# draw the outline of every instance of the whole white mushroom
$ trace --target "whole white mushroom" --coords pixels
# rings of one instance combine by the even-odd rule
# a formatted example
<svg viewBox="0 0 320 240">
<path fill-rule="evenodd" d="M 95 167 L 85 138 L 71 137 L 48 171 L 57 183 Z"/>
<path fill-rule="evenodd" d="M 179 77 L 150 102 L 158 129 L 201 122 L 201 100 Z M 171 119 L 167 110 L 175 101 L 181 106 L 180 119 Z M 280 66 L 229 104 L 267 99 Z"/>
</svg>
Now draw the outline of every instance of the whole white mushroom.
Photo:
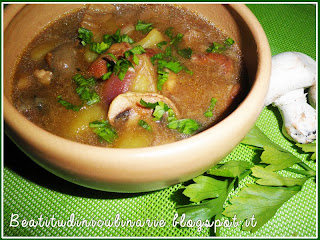
<svg viewBox="0 0 320 240">
<path fill-rule="evenodd" d="M 272 69 L 269 88 L 265 102 L 265 106 L 272 104 L 279 109 L 283 119 L 283 134 L 290 139 L 303 144 L 313 142 L 316 138 L 316 110 L 308 104 L 304 89 L 315 85 L 316 79 L 316 62 L 310 57 L 302 53 L 296 52 L 284 52 L 272 57 Z"/>
</svg>

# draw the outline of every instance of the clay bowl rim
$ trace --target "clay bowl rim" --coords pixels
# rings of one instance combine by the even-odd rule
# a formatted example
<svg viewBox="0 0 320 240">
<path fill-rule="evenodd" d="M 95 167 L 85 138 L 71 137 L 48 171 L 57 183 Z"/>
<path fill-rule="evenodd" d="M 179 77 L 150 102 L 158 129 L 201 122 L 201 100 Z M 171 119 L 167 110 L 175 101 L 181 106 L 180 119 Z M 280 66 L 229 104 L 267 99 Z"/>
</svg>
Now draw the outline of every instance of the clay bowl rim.
<svg viewBox="0 0 320 240">
<path fill-rule="evenodd" d="M 93 157 L 98 157 L 96 164 L 103 164 L 103 161 L 110 163 L 110 158 L 102 157 L 107 154 L 113 157 L 123 155 L 129 155 L 136 160 L 135 165 L 144 166 L 145 163 L 156 154 L 163 156 L 170 154 L 179 154 L 187 148 L 191 146 L 195 149 L 204 149 L 203 145 L 208 145 L 208 139 L 215 139 L 215 135 L 223 133 L 222 129 L 226 129 L 235 124 L 241 126 L 245 121 L 244 116 L 247 112 L 249 116 L 253 115 L 249 107 L 254 105 L 257 98 L 261 98 L 261 92 L 265 93 L 269 83 L 269 78 L 271 70 L 271 56 L 269 44 L 263 29 L 253 13 L 244 4 L 231 4 L 234 9 L 238 12 L 245 21 L 249 28 L 257 44 L 257 53 L 258 61 L 256 74 L 253 85 L 245 98 L 237 108 L 224 119 L 212 127 L 197 134 L 189 138 L 175 142 L 158 146 L 130 149 L 108 148 L 93 146 L 76 142 L 57 136 L 46 131 L 32 123 L 16 110 L 3 93 L 3 105 L 4 119 L 7 124 L 16 131 L 16 133 L 26 140 L 33 146 L 40 147 L 41 151 L 45 151 L 47 155 L 52 156 L 59 154 L 71 157 L 67 162 L 73 162 L 72 158 L 77 156 L 84 161 L 91 161 L 89 158 L 85 160 L 81 154 L 92 153 Z M 9 16 L 10 20 L 19 12 L 14 12 L 4 11 L 4 20 Z M 160 166 L 171 165 L 172 159 L 164 160 Z M 33 133 L 37 132 L 37 137 L 32 139 L 27 133 Z M 130 159 L 125 159 L 120 165 L 129 163 Z M 185 163 L 181 159 L 177 159 L 175 164 L 180 163 Z M 72 154 L 70 149 L 77 149 L 77 153 Z M 57 144 L 55 147 L 51 148 L 48 142 L 52 144 Z M 188 166 L 187 172 L 192 171 L 192 167 Z M 4 31 L 9 23 L 4 23 Z M 117 162 L 113 159 L 111 165 Z M 144 182 L 141 179 L 136 182 Z M 262 104 L 260 111 L 264 108 Z M 25 126 L 20 126 L 22 122 Z M 131 162 L 130 166 L 134 166 Z M 158 180 L 162 180 L 160 176 Z"/>
</svg>

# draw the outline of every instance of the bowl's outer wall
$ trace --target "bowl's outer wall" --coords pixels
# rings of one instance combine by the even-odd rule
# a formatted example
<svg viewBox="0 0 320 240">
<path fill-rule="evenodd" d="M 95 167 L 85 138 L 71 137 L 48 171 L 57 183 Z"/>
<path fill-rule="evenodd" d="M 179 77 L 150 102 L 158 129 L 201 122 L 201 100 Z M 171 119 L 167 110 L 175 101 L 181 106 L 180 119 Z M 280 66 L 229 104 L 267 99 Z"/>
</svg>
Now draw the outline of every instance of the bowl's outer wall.
<svg viewBox="0 0 320 240">
<path fill-rule="evenodd" d="M 6 132 L 24 152 L 40 165 L 57 175 L 72 182 L 95 189 L 119 192 L 139 192 L 160 189 L 176 183 L 188 180 L 202 173 L 219 161 L 235 148 L 254 124 L 263 107 L 264 99 L 268 88 L 271 66 L 271 55 L 269 45 L 263 30 L 256 18 L 245 5 L 239 4 L 225 6 L 214 4 L 181 4 L 198 12 L 214 22 L 230 36 L 238 42 L 244 54 L 244 59 L 252 86 L 250 91 L 246 98 L 234 112 L 213 127 L 190 138 L 170 144 L 155 147 L 132 149 L 113 149 L 96 147 L 73 142 L 53 135 L 36 126 L 21 115 L 10 103 L 11 86 L 12 78 L 17 61 L 27 44 L 45 26 L 53 19 L 58 19 L 66 12 L 83 7 L 83 5 L 61 4 L 45 4 L 45 5 L 9 6 L 5 11 L 4 20 L 4 94 L 3 99 L 5 124 Z"/>
</svg>

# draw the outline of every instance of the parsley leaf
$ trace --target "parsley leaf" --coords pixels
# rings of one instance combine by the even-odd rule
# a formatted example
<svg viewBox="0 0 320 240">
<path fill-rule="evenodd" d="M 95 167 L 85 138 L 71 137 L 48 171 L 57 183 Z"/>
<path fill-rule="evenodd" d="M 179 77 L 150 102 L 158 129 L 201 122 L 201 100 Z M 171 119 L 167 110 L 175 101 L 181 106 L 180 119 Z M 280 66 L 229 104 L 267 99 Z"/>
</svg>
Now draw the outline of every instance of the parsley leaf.
<svg viewBox="0 0 320 240">
<path fill-rule="evenodd" d="M 247 145 L 257 148 L 260 148 L 261 150 L 265 147 L 271 147 L 276 149 L 280 151 L 284 151 L 282 148 L 273 142 L 255 125 L 254 126 L 242 141 L 241 143 Z"/>
<path fill-rule="evenodd" d="M 307 153 L 312 153 L 311 158 L 311 160 L 315 160 L 316 158 L 316 151 L 317 149 L 316 142 L 312 142 L 314 143 L 304 144 L 300 144 L 298 143 L 295 145 L 302 149 L 302 151 L 306 152 Z"/>
<path fill-rule="evenodd" d="M 266 169 L 260 166 L 255 166 L 251 169 L 253 177 L 260 178 L 255 182 L 260 185 L 273 186 L 293 186 L 297 185 L 302 186 L 308 178 L 309 177 L 300 178 L 296 178 L 284 177 L 274 172 L 266 170 Z"/>
<path fill-rule="evenodd" d="M 138 125 L 145 129 L 149 131 L 153 130 L 152 129 L 150 125 L 146 122 L 143 120 L 139 120 L 138 124 L 140 124 Z"/>
<path fill-rule="evenodd" d="M 151 109 L 155 108 L 158 104 L 158 102 L 154 103 L 145 102 L 141 97 L 140 102 L 140 104 L 145 107 L 147 108 L 151 108 Z"/>
<path fill-rule="evenodd" d="M 142 31 L 144 34 L 147 33 L 153 29 L 152 24 L 153 23 L 146 23 L 140 20 L 137 21 L 139 22 L 135 25 L 135 29 L 138 31 Z"/>
<path fill-rule="evenodd" d="M 211 46 L 205 51 L 209 52 L 216 53 L 221 53 L 225 51 L 231 46 L 234 44 L 234 40 L 230 38 L 227 38 L 224 42 L 223 44 L 215 42 L 213 42 Z"/>
<path fill-rule="evenodd" d="M 199 123 L 196 121 L 192 119 L 181 119 L 179 120 L 174 120 L 168 123 L 168 128 L 177 130 L 182 133 L 189 135 L 192 134 L 197 131 L 200 127 Z"/>
<path fill-rule="evenodd" d="M 87 105 L 91 105 L 101 101 L 99 96 L 93 89 L 95 82 L 94 78 L 87 78 L 89 79 L 84 78 L 81 74 L 75 74 L 77 75 L 73 76 L 73 79 L 76 83 L 78 87 L 76 89 L 77 94 L 78 94 L 81 99 L 81 100 L 85 101 Z"/>
<path fill-rule="evenodd" d="M 187 134 L 192 134 L 200 128 L 200 127 L 199 123 L 194 120 L 190 119 L 182 119 L 178 120 L 175 115 L 174 111 L 166 104 L 165 103 L 160 101 L 155 103 L 148 103 L 146 102 L 142 99 L 140 99 L 140 104 L 145 107 L 152 109 L 153 108 L 154 109 L 153 113 L 154 119 L 152 120 L 157 121 L 158 121 L 162 119 L 163 115 L 167 112 L 168 114 L 168 124 L 167 126 L 168 128 L 177 130 L 182 133 Z"/>
<path fill-rule="evenodd" d="M 227 188 L 228 181 L 224 180 L 225 181 L 220 181 L 208 176 L 199 176 L 195 178 L 192 180 L 196 183 L 192 184 L 188 185 L 188 186 L 183 192 L 184 195 L 190 198 L 190 201 L 197 203 L 207 199 L 215 198 L 219 197 L 219 193 L 224 189 Z"/>
<path fill-rule="evenodd" d="M 165 41 L 163 41 L 158 43 L 157 42 L 156 46 L 161 49 L 163 47 L 161 46 L 167 45 L 167 42 Z"/>
<path fill-rule="evenodd" d="M 170 109 L 168 105 L 163 102 L 159 101 L 161 102 L 156 102 L 159 103 L 155 106 L 153 114 L 155 122 L 156 121 L 157 121 L 161 119 L 166 112 Z"/>
<path fill-rule="evenodd" d="M 283 152 L 271 147 L 267 146 L 261 156 L 261 163 L 269 164 L 266 168 L 267 170 L 274 171 L 285 169 L 292 166 L 297 163 L 300 163 L 301 161 L 299 158 L 288 152 Z"/>
<path fill-rule="evenodd" d="M 101 141 L 105 141 L 109 143 L 111 143 L 118 137 L 117 134 L 116 130 L 111 126 L 107 120 L 102 120 L 100 121 L 96 121 L 89 123 L 89 125 L 98 136 L 100 140 Z"/>
<path fill-rule="evenodd" d="M 97 43 L 93 42 L 92 44 L 91 42 L 90 49 L 91 51 L 97 53 L 97 54 L 101 54 L 106 51 L 106 50 L 110 48 L 111 44 L 112 43 L 104 43 L 106 42 Z"/>
<path fill-rule="evenodd" d="M 184 49 L 179 49 L 178 52 L 181 56 L 185 58 L 190 59 L 192 54 L 192 49 L 190 48 L 186 48 Z"/>
<path fill-rule="evenodd" d="M 234 181 L 230 182 L 228 179 L 220 180 L 215 179 L 211 178 L 214 180 L 203 183 L 204 180 L 200 181 L 200 179 L 195 179 L 199 183 L 192 184 L 186 187 L 185 193 L 187 193 L 193 200 L 197 200 L 201 199 L 207 195 L 214 199 L 212 199 L 205 201 L 203 201 L 197 204 L 185 205 L 179 205 L 175 207 L 177 207 L 177 211 L 179 215 L 186 214 L 186 220 L 190 219 L 194 221 L 200 220 L 205 221 L 215 217 L 221 215 L 223 210 L 223 206 L 225 202 L 229 192 L 233 187 Z M 209 193 L 215 190 L 217 190 L 216 194 Z M 215 195 L 218 196 L 214 198 Z"/>
<path fill-rule="evenodd" d="M 100 102 L 100 97 L 94 90 L 95 82 L 94 78 L 87 78 L 89 79 L 84 78 L 81 74 L 76 74 L 72 79 L 77 85 L 76 92 L 82 101 L 86 103 L 88 105 L 92 105 L 96 103 Z M 62 99 L 62 95 L 57 97 L 59 103 L 61 104 L 69 110 L 78 111 L 80 110 L 82 106 L 76 106 Z"/>
<path fill-rule="evenodd" d="M 230 200 L 231 204 L 227 206 L 223 212 L 223 216 L 224 215 L 231 218 L 236 215 L 238 219 L 242 220 L 250 218 L 254 215 L 256 222 L 256 226 L 252 227 L 251 223 L 249 227 L 243 226 L 243 229 L 254 232 L 255 231 L 262 226 L 274 216 L 277 211 L 284 203 L 301 190 L 301 186 L 287 187 L 278 187 L 262 186 L 254 184 L 249 184 L 240 191 L 238 195 L 234 197 Z"/>
<path fill-rule="evenodd" d="M 93 35 L 92 31 L 89 30 L 81 27 L 78 30 L 78 37 L 80 38 L 82 46 L 86 46 L 86 44 L 90 44 L 91 43 L 91 39 Z"/>
<path fill-rule="evenodd" d="M 231 178 L 240 177 L 240 175 L 244 173 L 252 167 L 253 165 L 252 163 L 245 161 L 229 161 L 223 164 L 218 164 L 212 168 L 208 171 L 208 174 L 222 177 L 226 177 Z"/>
<path fill-rule="evenodd" d="M 216 104 L 217 100 L 216 98 L 211 98 L 210 105 L 207 110 L 204 114 L 205 117 L 210 118 L 208 117 L 213 117 L 213 112 L 212 112 Z"/>
<path fill-rule="evenodd" d="M 76 106 L 62 99 L 62 96 L 58 96 L 57 99 L 58 102 L 67 109 L 69 110 L 78 111 L 82 108 L 82 104 L 81 106 Z"/>
</svg>

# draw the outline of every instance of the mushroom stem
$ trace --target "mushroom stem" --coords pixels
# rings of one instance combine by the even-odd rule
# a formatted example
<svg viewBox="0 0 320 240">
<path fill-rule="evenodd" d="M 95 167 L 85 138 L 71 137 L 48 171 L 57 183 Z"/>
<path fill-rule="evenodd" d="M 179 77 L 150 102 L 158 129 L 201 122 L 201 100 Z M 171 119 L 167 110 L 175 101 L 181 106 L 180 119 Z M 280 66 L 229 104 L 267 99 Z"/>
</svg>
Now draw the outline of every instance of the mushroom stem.
<svg viewBox="0 0 320 240">
<path fill-rule="evenodd" d="M 316 113 L 315 109 L 310 106 L 307 102 L 306 95 L 303 88 L 286 93 L 283 96 L 274 101 L 274 105 L 278 107 L 282 116 L 283 120 L 283 127 L 282 131 L 285 136 L 290 139 L 303 144 L 313 142 L 316 138 Z"/>
</svg>

